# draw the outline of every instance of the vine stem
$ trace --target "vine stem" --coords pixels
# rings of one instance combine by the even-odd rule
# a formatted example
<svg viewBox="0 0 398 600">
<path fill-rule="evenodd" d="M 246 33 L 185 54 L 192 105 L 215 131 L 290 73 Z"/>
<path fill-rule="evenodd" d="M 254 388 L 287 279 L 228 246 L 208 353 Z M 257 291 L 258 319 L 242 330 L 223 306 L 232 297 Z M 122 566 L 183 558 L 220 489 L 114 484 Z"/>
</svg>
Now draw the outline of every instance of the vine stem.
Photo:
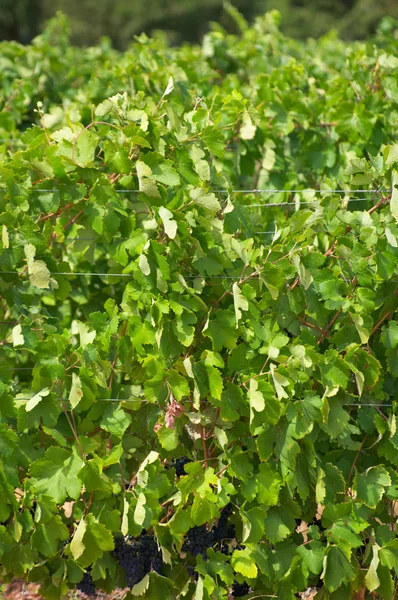
<svg viewBox="0 0 398 600">
<path fill-rule="evenodd" d="M 370 333 L 369 337 L 371 337 L 384 321 L 388 318 L 393 315 L 392 311 L 389 311 L 380 319 L 372 329 Z"/>
<path fill-rule="evenodd" d="M 318 341 L 317 344 L 320 345 L 325 337 L 326 337 L 328 333 L 333 326 L 337 320 L 342 311 L 342 308 L 340 308 L 334 316 L 326 328 L 323 332 Z"/>
<path fill-rule="evenodd" d="M 83 461 L 85 457 L 84 453 L 83 448 L 77 434 L 77 432 L 69 416 L 67 411 L 63 405 L 63 411 L 66 417 L 69 424 L 69 425 L 80 451 Z"/>
<path fill-rule="evenodd" d="M 85 209 L 81 209 L 75 216 L 70 219 L 64 227 L 64 229 L 65 229 L 72 224 L 83 214 L 84 210 Z"/>
<path fill-rule="evenodd" d="M 73 201 L 72 203 L 69 203 L 63 207 L 62 207 L 55 212 L 42 216 L 38 221 L 38 222 L 42 222 L 49 219 L 53 217 L 57 217 L 58 216 L 73 206 L 75 206 L 74 205 Z"/>
<path fill-rule="evenodd" d="M 320 345 L 337 320 L 343 309 L 341 308 L 340 308 L 330 322 L 319 339 L 317 343 L 319 345 Z M 353 285 L 351 293 L 349 297 L 350 299 L 352 296 L 354 291 L 357 284 L 357 279 L 358 278 L 354 277 L 352 284 Z"/>
<path fill-rule="evenodd" d="M 347 480 L 347 488 L 349 487 L 352 477 L 355 466 L 358 460 L 360 454 L 367 439 L 367 435 L 365 435 L 363 440 L 356 454 L 350 469 L 349 474 Z"/>
<path fill-rule="evenodd" d="M 218 408 L 217 407 L 216 414 L 210 429 L 209 432 L 206 433 L 206 439 L 209 439 L 213 432 L 218 418 L 220 413 L 220 409 Z"/>
<path fill-rule="evenodd" d="M 303 323 L 303 325 L 307 326 L 321 333 L 322 334 L 324 334 L 324 330 L 311 323 L 310 323 L 301 317 L 297 315 L 297 319 L 301 322 Z"/>
</svg>

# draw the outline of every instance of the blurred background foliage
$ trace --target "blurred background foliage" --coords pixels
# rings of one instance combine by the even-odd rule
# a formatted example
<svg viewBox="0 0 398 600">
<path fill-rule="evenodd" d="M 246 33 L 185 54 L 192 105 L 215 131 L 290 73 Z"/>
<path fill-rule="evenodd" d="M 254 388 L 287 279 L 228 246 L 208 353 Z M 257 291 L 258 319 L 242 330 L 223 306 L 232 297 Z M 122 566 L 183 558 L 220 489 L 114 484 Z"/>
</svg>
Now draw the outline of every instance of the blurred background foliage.
<svg viewBox="0 0 398 600">
<path fill-rule="evenodd" d="M 68 15 L 72 29 L 72 41 L 79 45 L 92 45 L 97 43 L 102 36 L 108 36 L 116 48 L 124 49 L 136 34 L 144 32 L 151 34 L 157 30 L 162 30 L 172 44 L 186 41 L 197 42 L 207 30 L 211 21 L 219 22 L 228 29 L 233 27 L 233 21 L 223 7 L 223 0 L 0 0 L 0 39 L 16 40 L 26 44 L 43 30 L 45 22 L 59 10 Z M 398 0 L 233 0 L 233 5 L 240 10 L 247 19 L 252 20 L 256 15 L 275 8 L 282 13 L 282 31 L 288 35 L 298 38 L 317 37 L 335 28 L 344 39 L 361 39 L 373 33 L 379 21 L 385 16 L 398 17 Z"/>
</svg>

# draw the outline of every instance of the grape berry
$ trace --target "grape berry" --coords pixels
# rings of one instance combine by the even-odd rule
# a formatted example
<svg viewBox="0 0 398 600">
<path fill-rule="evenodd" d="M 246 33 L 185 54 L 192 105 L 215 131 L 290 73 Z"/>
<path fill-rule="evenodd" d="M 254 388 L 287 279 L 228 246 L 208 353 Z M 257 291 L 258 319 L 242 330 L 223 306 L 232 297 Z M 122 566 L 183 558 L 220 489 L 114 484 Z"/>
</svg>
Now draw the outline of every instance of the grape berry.
<svg viewBox="0 0 398 600">
<path fill-rule="evenodd" d="M 245 582 L 241 583 L 235 582 L 234 583 L 232 587 L 232 596 L 235 597 L 241 597 L 246 595 L 250 593 L 250 589 L 249 585 Z"/>
<path fill-rule="evenodd" d="M 85 573 L 81 581 L 77 584 L 76 588 L 81 592 L 87 595 L 88 596 L 93 596 L 96 594 L 96 590 L 95 585 L 93 581 L 91 573 L 91 569 L 88 569 Z"/>
<path fill-rule="evenodd" d="M 117 559 L 125 574 L 126 584 L 130 588 L 142 580 L 144 576 L 152 570 L 161 574 L 163 564 L 161 552 L 159 550 L 156 542 L 152 536 L 148 535 L 142 535 L 138 538 L 116 538 L 115 543 L 115 549 L 112 555 Z"/>
<path fill-rule="evenodd" d="M 181 458 L 173 459 L 173 465 L 175 469 L 177 477 L 180 477 L 187 474 L 184 469 L 185 465 L 193 461 L 186 457 L 179 457 Z"/>
</svg>

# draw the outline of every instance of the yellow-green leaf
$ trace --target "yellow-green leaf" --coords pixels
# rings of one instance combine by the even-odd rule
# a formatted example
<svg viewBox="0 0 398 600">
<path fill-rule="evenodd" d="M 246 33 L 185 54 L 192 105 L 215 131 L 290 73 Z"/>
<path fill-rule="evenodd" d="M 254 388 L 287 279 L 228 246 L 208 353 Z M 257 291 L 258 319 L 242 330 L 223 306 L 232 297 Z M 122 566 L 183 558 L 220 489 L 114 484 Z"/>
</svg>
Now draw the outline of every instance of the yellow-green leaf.
<svg viewBox="0 0 398 600">
<path fill-rule="evenodd" d="M 81 381 L 79 376 L 72 372 L 72 384 L 70 393 L 69 398 L 72 408 L 76 408 L 83 396 Z"/>
<path fill-rule="evenodd" d="M 82 518 L 79 523 L 72 540 L 70 544 L 70 549 L 73 557 L 76 560 L 82 555 L 85 549 L 85 544 L 84 546 L 83 539 L 87 528 L 87 524 L 84 518 Z"/>
<path fill-rule="evenodd" d="M 12 333 L 12 342 L 14 347 L 17 346 L 23 345 L 25 341 L 24 337 L 22 333 L 22 328 L 20 324 L 18 324 L 13 328 Z"/>
<path fill-rule="evenodd" d="M 41 402 L 42 398 L 47 396 L 51 393 L 50 392 L 49 388 L 43 388 L 41 391 L 36 394 L 31 398 L 30 398 L 25 407 L 26 412 L 30 412 L 34 408 Z"/>
</svg>

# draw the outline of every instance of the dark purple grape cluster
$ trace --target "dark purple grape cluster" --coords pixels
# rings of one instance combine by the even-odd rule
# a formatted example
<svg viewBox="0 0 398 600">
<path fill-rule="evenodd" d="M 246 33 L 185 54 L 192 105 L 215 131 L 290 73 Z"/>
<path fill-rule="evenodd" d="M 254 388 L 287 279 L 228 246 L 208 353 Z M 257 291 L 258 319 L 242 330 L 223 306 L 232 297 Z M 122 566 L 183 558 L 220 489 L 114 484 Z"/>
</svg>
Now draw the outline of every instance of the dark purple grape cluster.
<svg viewBox="0 0 398 600">
<path fill-rule="evenodd" d="M 162 556 L 153 537 L 149 535 L 142 535 L 138 538 L 116 538 L 115 543 L 115 549 L 113 554 L 124 571 L 127 586 L 131 588 L 140 581 L 141 581 L 146 574 L 153 570 L 161 574 L 163 565 Z"/>
<path fill-rule="evenodd" d="M 246 595 L 250 593 L 250 589 L 249 585 L 245 582 L 241 583 L 235 582 L 234 583 L 232 587 L 232 595 L 234 598 L 237 597 L 241 597 Z"/>
<path fill-rule="evenodd" d="M 214 525 L 211 530 L 206 529 L 206 525 L 196 526 L 190 529 L 187 533 L 182 549 L 185 552 L 189 552 L 195 556 L 199 554 L 205 557 L 207 549 L 213 547 L 217 544 L 222 544 L 223 540 L 227 539 L 231 539 L 235 537 L 235 528 L 233 524 L 229 524 L 228 520 L 232 512 L 232 508 L 229 504 L 223 510 L 218 521 L 217 525 Z"/>
<path fill-rule="evenodd" d="M 173 463 L 172 465 L 175 469 L 177 477 L 180 477 L 187 474 L 185 471 L 185 465 L 193 461 L 186 457 L 179 457 L 181 458 L 173 459 Z"/>
<path fill-rule="evenodd" d="M 81 581 L 76 586 L 77 590 L 83 593 L 88 596 L 95 596 L 96 594 L 96 590 L 95 585 L 93 581 L 91 573 L 91 569 L 87 569 Z"/>
<path fill-rule="evenodd" d="M 185 552 L 189 552 L 195 556 L 200 554 L 205 557 L 207 549 L 213 546 L 213 539 L 212 532 L 208 531 L 205 525 L 200 526 L 196 526 L 190 529 L 187 533 L 182 549 Z"/>
<path fill-rule="evenodd" d="M 223 510 L 218 521 L 217 525 L 213 526 L 212 530 L 213 540 L 214 540 L 213 545 L 226 539 L 231 539 L 235 537 L 235 526 L 228 521 L 232 511 L 231 505 L 227 505 Z"/>
</svg>

